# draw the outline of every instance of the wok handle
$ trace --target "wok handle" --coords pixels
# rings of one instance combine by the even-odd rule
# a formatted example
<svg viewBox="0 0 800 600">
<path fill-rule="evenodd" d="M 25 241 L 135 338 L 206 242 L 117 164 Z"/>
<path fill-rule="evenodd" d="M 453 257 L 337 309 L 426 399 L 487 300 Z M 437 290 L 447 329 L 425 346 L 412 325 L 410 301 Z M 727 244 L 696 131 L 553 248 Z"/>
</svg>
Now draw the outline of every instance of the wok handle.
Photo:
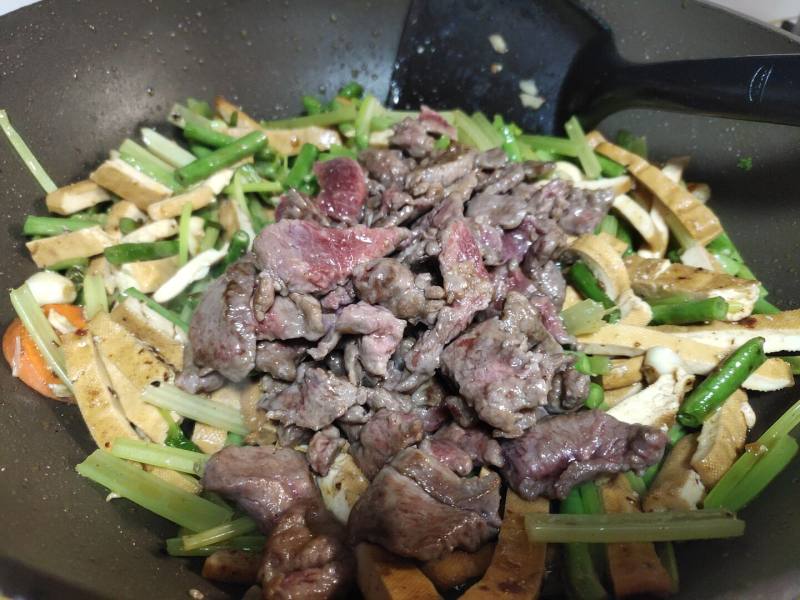
<svg viewBox="0 0 800 600">
<path fill-rule="evenodd" d="M 649 107 L 738 119 L 800 126 L 800 54 L 776 54 L 638 64 L 620 62 L 599 77 L 595 73 L 595 96 L 580 114 L 592 126 L 605 116 L 624 108 Z"/>
</svg>

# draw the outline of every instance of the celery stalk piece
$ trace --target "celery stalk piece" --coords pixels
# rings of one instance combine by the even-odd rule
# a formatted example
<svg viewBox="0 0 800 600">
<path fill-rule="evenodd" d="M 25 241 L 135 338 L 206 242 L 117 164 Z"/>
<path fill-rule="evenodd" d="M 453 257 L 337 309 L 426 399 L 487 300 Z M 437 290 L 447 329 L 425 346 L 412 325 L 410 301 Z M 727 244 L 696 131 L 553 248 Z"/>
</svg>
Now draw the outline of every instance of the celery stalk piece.
<svg viewBox="0 0 800 600">
<path fill-rule="evenodd" d="M 758 461 L 759 455 L 751 451 L 745 451 L 734 463 L 710 491 L 702 503 L 705 509 L 715 509 L 722 508 L 730 494 L 734 490 L 756 463 Z"/>
<path fill-rule="evenodd" d="M 84 279 L 83 291 L 84 305 L 84 313 L 87 320 L 91 319 L 97 314 L 101 312 L 109 312 L 109 305 L 105 285 L 100 275 L 86 275 Z"/>
<path fill-rule="evenodd" d="M 589 299 L 586 299 L 566 309 L 561 312 L 561 317 L 568 332 L 572 335 L 580 335 L 592 333 L 600 329 L 606 323 L 603 319 L 605 314 L 605 310 L 601 303 Z"/>
<path fill-rule="evenodd" d="M 145 441 L 125 438 L 117 438 L 112 447 L 111 452 L 115 457 L 174 470 L 198 476 L 202 476 L 205 465 L 211 456 L 202 453 L 166 446 Z"/>
<path fill-rule="evenodd" d="M 569 543 L 564 545 L 564 557 L 566 564 L 567 581 L 570 587 L 574 597 L 584 600 L 605 600 L 608 595 L 601 582 L 595 567 L 595 559 L 600 559 L 596 552 L 594 557 L 590 548 L 597 548 L 602 546 L 590 546 L 585 543 Z M 560 514 L 565 515 L 582 515 L 589 512 L 582 501 L 582 495 L 578 488 L 573 488 L 565 499 L 560 504 Z M 589 498 L 590 503 L 594 500 Z"/>
<path fill-rule="evenodd" d="M 799 400 L 783 413 L 759 438 L 757 444 L 770 447 L 780 438 L 792 432 L 800 423 L 800 400 Z"/>
<path fill-rule="evenodd" d="M 50 217 L 35 216 L 31 215 L 26 217 L 23 227 L 23 234 L 31 236 L 53 236 L 95 226 L 98 224 L 90 220 L 75 218 Z"/>
<path fill-rule="evenodd" d="M 73 391 L 72 384 L 66 372 L 64 357 L 58 344 L 59 339 L 41 308 L 37 303 L 26 283 L 10 292 L 10 301 L 17 315 L 25 328 L 31 336 L 51 370 L 58 376 L 69 391 Z"/>
<path fill-rule="evenodd" d="M 43 168 L 23 139 L 11 124 L 7 114 L 5 110 L 0 109 L 0 126 L 7 138 L 30 172 L 47 194 L 59 189 Z"/>
<path fill-rule="evenodd" d="M 166 539 L 166 551 L 170 556 L 189 557 L 204 557 L 209 556 L 215 552 L 221 550 L 238 550 L 256 553 L 261 553 L 266 540 L 265 536 L 259 535 L 248 535 L 238 537 L 219 544 L 201 547 L 190 550 L 185 549 L 181 537 L 172 538 Z"/>
<path fill-rule="evenodd" d="M 736 537 L 744 534 L 745 523 L 728 511 L 702 509 L 697 511 L 650 513 L 570 514 L 546 514 L 530 513 L 525 516 L 526 531 L 531 542 L 562 543 L 595 543 L 648 542 Z"/>
<path fill-rule="evenodd" d="M 185 550 L 191 550 L 227 541 L 252 532 L 256 531 L 258 527 L 257 523 L 252 519 L 246 516 L 234 520 L 228 523 L 224 523 L 213 528 L 190 535 L 182 536 L 182 545 Z"/>
<path fill-rule="evenodd" d="M 178 253 L 179 259 L 179 266 L 185 265 L 189 259 L 189 251 L 190 225 L 192 213 L 192 206 L 191 202 L 188 202 L 182 207 L 179 222 L 179 249 Z"/>
<path fill-rule="evenodd" d="M 149 177 L 177 192 L 183 189 L 182 185 L 178 181 L 175 176 L 175 171 L 173 167 L 151 153 L 149 151 L 130 139 L 126 139 L 121 145 L 119 149 L 119 157 L 132 166 Z"/>
<path fill-rule="evenodd" d="M 179 525 L 195 531 L 202 531 L 219 525 L 229 520 L 232 515 L 231 511 L 164 481 L 131 463 L 102 450 L 97 450 L 76 467 L 78 473 L 102 485 L 117 494 Z"/>
<path fill-rule="evenodd" d="M 143 400 L 158 407 L 173 411 L 182 416 L 228 431 L 243 435 L 247 435 L 250 431 L 245 427 L 241 412 L 233 408 L 200 396 L 189 394 L 170 384 L 163 384 L 158 387 L 148 387 L 142 394 Z"/>
<path fill-rule="evenodd" d="M 154 155 L 174 168 L 183 166 L 195 160 L 195 156 L 190 152 L 179 145 L 174 141 L 160 134 L 152 128 L 142 128 L 140 132 L 142 140 L 146 148 Z"/>
<path fill-rule="evenodd" d="M 338 102 L 336 108 L 328 112 L 324 112 L 314 115 L 270 121 L 261 121 L 261 126 L 265 129 L 287 129 L 302 128 L 314 126 L 325 127 L 355 120 L 357 115 L 357 111 L 355 105 L 351 103 L 346 104 Z"/>
<path fill-rule="evenodd" d="M 361 102 L 356 117 L 354 125 L 355 127 L 355 138 L 356 144 L 359 148 L 363 149 L 368 146 L 372 119 L 380 114 L 383 108 L 375 97 L 371 95 L 367 95 Z"/>
<path fill-rule="evenodd" d="M 471 117 L 476 126 L 480 129 L 488 140 L 490 145 L 489 148 L 494 148 L 499 147 L 503 144 L 503 139 L 499 132 L 495 128 L 486 116 L 481 112 L 474 112 Z"/>
<path fill-rule="evenodd" d="M 457 132 L 459 142 L 466 145 L 474 147 L 481 151 L 484 151 L 492 148 L 492 142 L 470 116 L 459 110 L 453 111 L 453 119 Z"/>
<path fill-rule="evenodd" d="M 798 443 L 792 436 L 786 435 L 777 440 L 767 453 L 762 456 L 745 475 L 737 485 L 722 500 L 722 505 L 730 510 L 738 511 L 745 507 L 763 491 L 775 477 L 777 477 L 792 460 L 798 452 Z"/>
<path fill-rule="evenodd" d="M 584 132 L 577 118 L 573 116 L 564 126 L 568 138 L 576 144 L 577 156 L 584 172 L 589 179 L 597 179 L 601 173 L 601 167 L 596 155 L 588 143 Z"/>
</svg>

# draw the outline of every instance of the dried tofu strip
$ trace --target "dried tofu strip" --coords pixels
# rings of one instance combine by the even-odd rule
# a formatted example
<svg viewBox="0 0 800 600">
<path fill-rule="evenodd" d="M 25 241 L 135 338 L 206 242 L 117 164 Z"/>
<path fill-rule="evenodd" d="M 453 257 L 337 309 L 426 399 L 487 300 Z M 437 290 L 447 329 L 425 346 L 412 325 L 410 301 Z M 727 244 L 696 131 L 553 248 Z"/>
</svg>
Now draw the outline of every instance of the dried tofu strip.
<svg viewBox="0 0 800 600">
<path fill-rule="evenodd" d="M 630 288 L 630 282 L 627 269 L 618 251 L 608 240 L 609 236 L 605 233 L 605 237 L 599 235 L 585 234 L 577 238 L 570 246 L 569 251 L 578 256 L 589 268 L 601 284 L 605 291 L 612 300 L 616 300 L 621 294 Z"/>
<path fill-rule="evenodd" d="M 628 386 L 605 391 L 604 396 L 604 402 L 611 408 L 617 405 L 624 400 L 639 393 L 644 387 L 641 381 Z"/>
<path fill-rule="evenodd" d="M 765 353 L 792 352 L 800 351 L 800 308 L 771 315 L 753 315 L 737 322 L 714 321 L 703 325 L 677 326 L 659 326 L 654 329 L 685 339 L 689 339 L 729 351 L 739 347 L 748 340 L 756 336 L 765 337 Z"/>
<path fill-rule="evenodd" d="M 660 561 L 652 542 L 639 542 L 637 543 L 617 543 L 607 544 L 607 552 L 609 572 L 613 587 L 615 597 L 620 598 L 648 595 L 663 597 L 675 592 L 673 583 L 669 574 Z M 619 513 L 640 512 L 638 495 L 630 486 L 624 475 L 619 474 L 606 484 L 599 486 L 606 513 Z"/>
<path fill-rule="evenodd" d="M 604 325 L 595 333 L 577 337 L 578 349 L 586 353 L 613 356 L 626 356 L 630 357 L 642 355 L 650 348 L 659 347 L 669 348 L 678 354 L 690 373 L 705 375 L 712 371 L 727 355 L 728 351 L 689 339 L 685 339 L 651 328 L 617 324 Z M 743 386 L 747 389 L 762 391 L 772 391 L 792 386 L 794 382 L 790 365 L 781 359 L 769 359 L 746 380 Z"/>
<path fill-rule="evenodd" d="M 615 210 L 622 215 L 639 234 L 648 246 L 652 248 L 661 245 L 660 232 L 658 232 L 649 212 L 631 197 L 625 194 L 622 194 L 615 197 L 612 205 Z"/>
<path fill-rule="evenodd" d="M 643 509 L 647 512 L 674 511 L 683 511 L 696 510 L 703 499 L 706 491 L 699 475 L 692 467 L 690 463 L 697 448 L 697 434 L 685 436 L 671 449 L 646 495 L 643 501 Z"/>
<path fill-rule="evenodd" d="M 473 579 L 480 577 L 485 573 L 491 562 L 495 549 L 495 543 L 488 543 L 475 552 L 468 552 L 460 550 L 455 550 L 446 554 L 441 558 L 423 563 L 420 568 L 439 590 L 444 591 L 452 589 L 462 585 Z"/>
<path fill-rule="evenodd" d="M 676 414 L 685 395 L 694 382 L 694 377 L 686 373 L 680 368 L 673 372 L 660 375 L 656 381 L 638 393 L 627 398 L 608 409 L 607 413 L 620 421 L 625 423 L 646 425 L 653 427 L 668 427 L 674 424 Z"/>
<path fill-rule="evenodd" d="M 540 543 L 531 543 L 528 539 L 524 524 L 524 515 L 531 512 L 544 513 L 549 512 L 549 502 L 541 498 L 531 501 L 523 500 L 509 489 L 506 496 L 505 510 L 497 544 L 491 563 L 482 578 L 460 597 L 464 600 L 488 600 L 498 598 L 504 598 L 510 600 L 531 600 L 537 598 L 545 572 L 546 544 Z"/>
<path fill-rule="evenodd" d="M 605 390 L 609 390 L 626 387 L 638 382 L 642 380 L 642 368 L 644 355 L 623 359 L 615 359 L 611 361 L 611 366 L 609 372 L 601 376 L 602 385 Z"/>
<path fill-rule="evenodd" d="M 402 559 L 373 544 L 361 543 L 356 548 L 357 572 L 357 580 L 358 586 L 365 600 L 438 600 L 442 598 L 430 580 L 415 565 L 412 561 Z"/>
<path fill-rule="evenodd" d="M 715 214 L 707 207 L 701 203 L 688 191 L 673 181 L 658 168 L 639 156 L 609 142 L 598 132 L 592 132 L 587 138 L 595 151 L 627 167 L 628 171 L 654 195 L 667 210 L 666 220 L 683 246 L 690 247 L 692 239 L 704 246 L 722 232 L 721 224 Z"/>
</svg>

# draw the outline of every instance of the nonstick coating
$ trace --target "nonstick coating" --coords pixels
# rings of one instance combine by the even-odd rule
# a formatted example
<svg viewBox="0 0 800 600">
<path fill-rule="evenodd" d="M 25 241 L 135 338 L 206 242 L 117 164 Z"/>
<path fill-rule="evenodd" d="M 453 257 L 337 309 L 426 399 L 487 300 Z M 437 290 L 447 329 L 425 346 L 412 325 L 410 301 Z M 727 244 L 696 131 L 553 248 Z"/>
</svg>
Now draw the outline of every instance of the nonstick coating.
<svg viewBox="0 0 800 600">
<path fill-rule="evenodd" d="M 261 118 L 296 114 L 301 93 L 330 93 L 355 76 L 380 98 L 386 95 L 407 6 L 405 1 L 342 2 L 231 0 L 153 0 L 57 2 L 49 0 L 0 18 L 0 103 L 56 182 L 62 185 L 86 174 L 114 147 L 144 124 L 164 127 L 164 115 L 174 100 L 224 94 Z M 198 576 L 198 563 L 163 556 L 162 539 L 175 534 L 175 527 L 123 501 L 105 502 L 105 493 L 73 472 L 93 446 L 76 409 L 45 400 L 28 391 L 0 367 L 0 591 L 32 598 L 186 598 L 191 587 L 203 592 L 206 598 L 237 597 Z M 621 126 L 647 135 L 653 157 L 661 159 L 685 153 L 694 156 L 688 179 L 711 183 L 714 207 L 750 265 L 770 289 L 772 302 L 786 308 L 800 305 L 796 233 L 800 218 L 796 176 L 800 162 L 800 129 L 645 111 L 628 111 L 608 119 L 601 128 L 612 135 Z M 800 511 L 798 503 L 800 464 L 797 460 L 744 515 L 749 530 L 741 541 L 679 544 L 682 598 L 746 598 L 795 599 L 800 591 Z M 797 40 L 722 10 L 685 0 L 616 0 L 586 4 L 611 26 L 622 55 L 632 60 L 659 60 L 753 53 L 798 52 Z M 5 235 L 0 240 L 0 288 L 18 285 L 33 269 L 20 234 L 23 215 L 43 211 L 42 192 L 4 142 L 0 142 L 0 197 Z M 798 395 L 792 391 L 753 398 L 763 425 Z M 0 322 L 7 323 L 13 314 L 5 293 L 0 296 Z M 740 157 L 753 157 L 749 173 L 736 167 Z"/>
</svg>

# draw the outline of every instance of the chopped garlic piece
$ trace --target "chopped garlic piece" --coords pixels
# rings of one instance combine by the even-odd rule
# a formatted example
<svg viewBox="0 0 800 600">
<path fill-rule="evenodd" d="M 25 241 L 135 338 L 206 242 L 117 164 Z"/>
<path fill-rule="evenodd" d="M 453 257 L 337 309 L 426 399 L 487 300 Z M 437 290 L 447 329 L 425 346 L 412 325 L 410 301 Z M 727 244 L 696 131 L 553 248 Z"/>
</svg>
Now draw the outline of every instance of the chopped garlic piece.
<svg viewBox="0 0 800 600">
<path fill-rule="evenodd" d="M 490 35 L 488 39 L 491 44 L 494 51 L 500 54 L 504 54 L 508 52 L 508 47 L 504 38 L 500 33 L 496 33 L 491 35 Z"/>
</svg>

